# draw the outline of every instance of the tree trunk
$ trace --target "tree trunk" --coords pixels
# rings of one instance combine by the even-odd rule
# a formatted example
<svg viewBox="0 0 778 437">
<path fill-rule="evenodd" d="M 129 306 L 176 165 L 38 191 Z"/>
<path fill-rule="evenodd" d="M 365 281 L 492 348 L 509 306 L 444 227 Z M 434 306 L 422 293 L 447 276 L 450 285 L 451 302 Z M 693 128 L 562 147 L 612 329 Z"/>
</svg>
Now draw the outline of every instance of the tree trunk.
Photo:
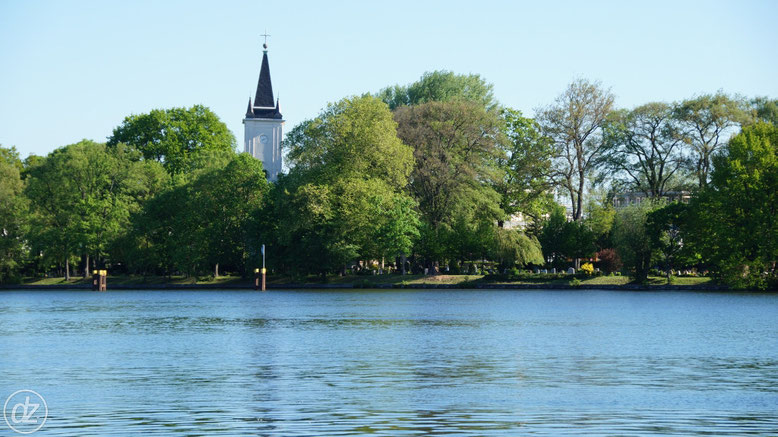
<svg viewBox="0 0 778 437">
<path fill-rule="evenodd" d="M 214 273 L 214 277 L 217 278 L 219 277 L 219 263 L 216 263 L 215 266 Z"/>
<path fill-rule="evenodd" d="M 402 266 L 401 271 L 402 271 L 402 275 L 406 275 L 406 255 L 402 254 L 404 255 L 401 255 L 401 262 Z"/>
<path fill-rule="evenodd" d="M 88 278 L 89 276 L 89 269 L 90 271 L 89 264 L 89 260 L 90 262 L 89 255 L 87 254 L 85 254 L 84 270 L 83 275 L 84 278 Z"/>
<path fill-rule="evenodd" d="M 70 257 L 66 256 L 65 263 L 65 277 L 66 281 L 69 281 L 71 277 L 70 274 L 70 269 L 69 258 Z"/>
</svg>

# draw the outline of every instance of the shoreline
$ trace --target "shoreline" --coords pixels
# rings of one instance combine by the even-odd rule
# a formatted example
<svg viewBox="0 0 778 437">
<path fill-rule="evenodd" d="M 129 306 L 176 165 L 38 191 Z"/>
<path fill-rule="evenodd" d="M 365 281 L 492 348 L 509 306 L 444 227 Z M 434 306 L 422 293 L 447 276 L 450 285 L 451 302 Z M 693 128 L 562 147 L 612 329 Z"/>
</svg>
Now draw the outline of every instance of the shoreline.
<svg viewBox="0 0 778 437">
<path fill-rule="evenodd" d="M 369 290 L 412 289 L 427 290 L 431 289 L 460 290 L 498 289 L 507 290 L 603 290 L 626 291 L 735 291 L 724 285 L 647 285 L 635 284 L 613 285 L 608 284 L 594 285 L 584 284 L 577 286 L 565 284 L 510 284 L 504 283 L 490 284 L 486 283 L 476 284 L 406 284 L 378 283 L 365 286 L 354 284 L 329 284 L 290 283 L 286 284 L 268 284 L 267 291 L 278 290 L 331 290 L 335 289 L 352 290 Z M 117 284 L 112 286 L 109 282 L 108 290 L 218 290 L 218 289 L 256 291 L 251 283 L 213 284 Z M 33 290 L 86 290 L 91 291 L 91 284 L 10 285 L 0 285 L 0 291 Z M 778 290 L 741 290 L 745 292 L 778 292 Z"/>
</svg>

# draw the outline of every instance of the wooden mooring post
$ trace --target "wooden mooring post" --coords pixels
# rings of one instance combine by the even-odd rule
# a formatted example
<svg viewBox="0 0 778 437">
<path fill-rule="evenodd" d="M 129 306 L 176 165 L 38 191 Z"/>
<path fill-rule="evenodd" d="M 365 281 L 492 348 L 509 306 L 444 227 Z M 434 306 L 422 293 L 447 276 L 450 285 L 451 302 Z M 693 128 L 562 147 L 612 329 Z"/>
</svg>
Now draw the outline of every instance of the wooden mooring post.
<svg viewBox="0 0 778 437">
<path fill-rule="evenodd" d="M 92 287 L 92 291 L 107 291 L 107 270 L 93 270 Z"/>
<path fill-rule="evenodd" d="M 266 291 L 266 268 L 258 269 L 258 268 L 254 270 L 255 274 L 254 281 L 254 289 L 257 290 Z"/>
</svg>

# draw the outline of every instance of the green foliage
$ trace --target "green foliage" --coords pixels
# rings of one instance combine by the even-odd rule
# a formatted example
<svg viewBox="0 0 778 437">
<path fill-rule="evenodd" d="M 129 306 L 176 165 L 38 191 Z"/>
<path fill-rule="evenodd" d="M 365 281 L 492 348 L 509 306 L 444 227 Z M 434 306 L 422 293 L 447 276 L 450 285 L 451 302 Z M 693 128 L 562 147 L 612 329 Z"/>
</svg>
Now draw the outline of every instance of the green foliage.
<svg viewBox="0 0 778 437">
<path fill-rule="evenodd" d="M 493 85 L 486 82 L 478 74 L 459 75 L 449 71 L 441 70 L 426 73 L 416 82 L 405 86 L 395 85 L 382 90 L 376 95 L 394 110 L 401 106 L 407 106 L 433 102 L 445 102 L 455 100 L 462 100 L 476 103 L 487 109 L 491 109 L 497 105 L 493 95 Z"/>
<path fill-rule="evenodd" d="M 18 273 L 26 254 L 26 250 L 24 237 L 28 227 L 28 201 L 23 195 L 24 182 L 22 180 L 20 171 L 22 166 L 15 148 L 5 148 L 0 145 L 0 284 L 18 280 Z"/>
<path fill-rule="evenodd" d="M 578 79 L 569 85 L 553 104 L 539 111 L 538 120 L 545 135 L 552 139 L 555 159 L 553 176 L 556 184 L 570 196 L 573 220 L 578 221 L 582 220 L 587 177 L 593 176 L 601 162 L 601 158 L 605 146 L 601 139 L 602 127 L 613 106 L 614 96 L 597 82 L 591 82 L 584 79 Z"/>
<path fill-rule="evenodd" d="M 124 234 L 129 227 L 131 214 L 139 210 L 142 203 L 160 190 L 166 179 L 158 163 L 150 162 L 137 161 L 137 152 L 127 149 L 122 143 L 107 149 L 105 144 L 84 140 L 78 143 L 57 149 L 44 159 L 39 159 L 26 170 L 28 183 L 25 192 L 32 203 L 31 230 L 29 236 L 29 243 L 34 253 L 41 253 L 48 262 L 68 262 L 72 255 L 93 255 L 101 260 L 111 245 Z"/>
<path fill-rule="evenodd" d="M 540 244 L 536 238 L 527 236 L 519 231 L 511 229 L 494 228 L 494 241 L 491 246 L 490 259 L 497 261 L 501 269 L 517 266 L 522 267 L 529 264 L 541 265 L 545 263 L 541 249 Z"/>
<path fill-rule="evenodd" d="M 684 245 L 689 213 L 688 205 L 682 203 L 674 202 L 650 212 L 647 218 L 646 229 L 651 239 L 652 246 L 656 249 L 668 273 L 672 269 L 697 263 L 699 259 L 695 253 L 691 251 L 688 244 Z"/>
<path fill-rule="evenodd" d="M 495 180 L 494 160 L 500 153 L 496 146 L 500 130 L 500 124 L 496 114 L 486 111 L 483 107 L 473 103 L 457 101 L 445 103 L 432 102 L 414 106 L 397 108 L 394 119 L 398 122 L 398 135 L 402 141 L 412 147 L 416 164 L 411 175 L 410 190 L 419 205 L 419 209 L 426 222 L 435 230 L 442 224 L 453 224 L 457 211 L 481 203 L 480 208 L 494 215 L 495 219 L 502 215 L 499 205 L 499 198 L 491 186 L 481 182 Z"/>
<path fill-rule="evenodd" d="M 758 97 L 751 100 L 751 115 L 754 122 L 763 122 L 770 123 L 774 125 L 778 125 L 778 99 L 770 99 L 766 97 Z"/>
<path fill-rule="evenodd" d="M 260 211 L 266 204 L 270 187 L 265 177 L 261 162 L 246 154 L 235 155 L 226 165 L 216 162 L 213 167 L 204 169 L 188 182 L 175 185 L 146 203 L 143 211 L 135 219 L 136 228 L 129 246 L 137 248 L 127 262 L 132 270 L 143 272 L 157 271 L 168 272 L 177 271 L 196 276 L 208 271 L 217 264 L 229 267 L 244 274 L 253 266 L 258 265 L 260 238 L 266 235 L 260 225 Z"/>
<path fill-rule="evenodd" d="M 656 208 L 650 201 L 639 204 L 627 206 L 618 211 L 614 225 L 613 236 L 614 243 L 620 257 L 623 261 L 624 265 L 630 272 L 630 276 L 637 282 L 646 282 L 654 256 L 654 249 L 651 243 L 651 238 L 646 227 L 647 215 Z"/>
<path fill-rule="evenodd" d="M 595 236 L 585 223 L 568 221 L 563 207 L 557 206 L 542 226 L 539 240 L 546 259 L 551 259 L 553 264 L 559 268 L 565 266 L 567 259 L 586 258 L 592 256 L 596 250 L 594 243 Z"/>
<path fill-rule="evenodd" d="M 609 114 L 604 125 L 604 139 L 605 147 L 601 159 L 603 166 L 609 177 L 621 178 L 624 186 L 632 190 L 642 192 L 652 199 L 661 198 L 667 190 L 675 188 L 671 185 L 676 179 L 676 173 L 683 167 L 683 147 L 688 138 L 673 115 L 673 108 L 665 103 L 655 102 L 642 105 L 632 110 L 617 110 Z"/>
<path fill-rule="evenodd" d="M 397 138 L 395 122 L 387 106 L 375 97 L 364 96 L 345 99 L 331 106 L 315 119 L 302 124 L 288 137 L 289 158 L 294 167 L 288 176 L 281 179 L 275 191 L 275 212 L 279 223 L 278 248 L 284 252 L 284 266 L 287 270 L 325 273 L 345 266 L 347 262 L 359 259 L 375 259 L 408 254 L 415 239 L 419 236 L 416 203 L 403 192 L 413 167 L 413 151 Z"/>
<path fill-rule="evenodd" d="M 586 204 L 586 215 L 584 221 L 585 225 L 592 233 L 595 239 L 595 244 L 598 249 L 602 249 L 612 246 L 611 235 L 616 213 L 612 199 L 609 195 L 599 196 L 594 196 L 590 195 L 590 197 Z"/>
<path fill-rule="evenodd" d="M 697 177 L 700 189 L 707 185 L 712 164 L 712 158 L 724 144 L 738 123 L 742 123 L 748 120 L 747 115 L 743 110 L 741 102 L 721 92 L 714 94 L 708 94 L 685 100 L 675 107 L 673 113 L 674 118 L 680 121 L 681 127 L 685 132 L 694 155 L 690 164 L 691 169 Z"/>
<path fill-rule="evenodd" d="M 496 165 L 500 173 L 494 184 L 494 190 L 501 195 L 500 207 L 508 217 L 520 214 L 537 222 L 542 216 L 550 211 L 553 198 L 551 191 L 551 158 L 553 150 L 551 140 L 541 134 L 539 124 L 532 119 L 523 117 L 520 111 L 511 109 L 504 109 L 501 115 L 503 140 L 497 145 L 503 151 L 496 159 Z"/>
<path fill-rule="evenodd" d="M 712 174 L 710 186 L 693 203 L 692 243 L 697 247 L 706 262 L 719 267 L 723 277 L 730 285 L 739 288 L 764 288 L 776 280 L 775 263 L 778 258 L 778 194 L 778 127 L 771 124 L 760 123 L 747 127 L 729 142 L 725 153 L 714 158 L 715 169 Z"/>
<path fill-rule="evenodd" d="M 196 105 L 190 108 L 173 108 L 164 110 L 156 109 L 146 114 L 127 116 L 119 127 L 115 128 L 107 143 L 111 148 L 120 143 L 125 143 L 140 151 L 144 159 L 161 162 L 169 173 L 177 174 L 199 168 L 215 154 L 233 154 L 236 146 L 235 138 L 222 121 L 209 109 L 201 105 Z"/>
</svg>

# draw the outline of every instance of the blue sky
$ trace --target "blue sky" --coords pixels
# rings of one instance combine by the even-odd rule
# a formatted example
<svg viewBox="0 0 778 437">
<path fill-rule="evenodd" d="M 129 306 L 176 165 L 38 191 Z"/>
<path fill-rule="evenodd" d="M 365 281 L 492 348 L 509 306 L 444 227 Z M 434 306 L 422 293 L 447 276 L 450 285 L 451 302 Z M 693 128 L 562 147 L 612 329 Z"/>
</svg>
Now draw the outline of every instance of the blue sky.
<svg viewBox="0 0 778 437">
<path fill-rule="evenodd" d="M 158 108 L 203 104 L 211 108 L 233 131 L 242 150 L 242 119 L 248 97 L 254 93 L 261 59 L 261 34 L 268 29 L 270 62 L 274 90 L 280 97 L 287 131 L 300 121 L 316 116 L 326 104 L 350 95 L 376 91 L 388 85 L 413 82 L 426 71 L 444 68 L 459 73 L 479 73 L 493 84 L 498 101 L 531 115 L 535 108 L 550 103 L 576 76 L 599 80 L 616 94 L 618 107 L 630 107 L 651 101 L 672 101 L 721 89 L 732 94 L 778 96 L 778 1 L 525 2 L 387 1 L 300 2 L 272 1 L 233 2 L 177 1 L 28 1 L 0 0 L 0 145 L 15 145 L 24 158 L 30 153 L 41 154 L 85 138 L 103 141 L 125 116 Z"/>
</svg>

